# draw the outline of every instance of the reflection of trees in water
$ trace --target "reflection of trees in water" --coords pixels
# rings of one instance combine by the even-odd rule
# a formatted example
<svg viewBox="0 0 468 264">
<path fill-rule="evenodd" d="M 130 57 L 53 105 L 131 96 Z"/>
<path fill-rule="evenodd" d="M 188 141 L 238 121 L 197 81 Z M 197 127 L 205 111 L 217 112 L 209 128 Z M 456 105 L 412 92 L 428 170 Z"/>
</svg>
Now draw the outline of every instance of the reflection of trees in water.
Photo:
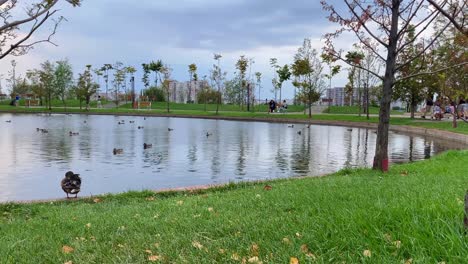
<svg viewBox="0 0 468 264">
<path fill-rule="evenodd" d="M 294 148 L 293 147 L 291 158 L 291 169 L 296 172 L 303 173 L 307 173 L 310 171 L 311 149 L 311 133 L 307 131 L 307 133 L 303 133 L 301 137 L 296 140 L 300 140 L 300 147 Z"/>
<path fill-rule="evenodd" d="M 350 130 L 348 129 L 344 131 L 344 143 L 345 145 L 343 147 L 346 153 L 345 155 L 346 157 L 343 165 L 344 165 L 345 168 L 351 167 L 354 163 L 353 162 L 353 134 L 352 129 Z"/>
<path fill-rule="evenodd" d="M 276 164 L 278 169 L 283 172 L 287 171 L 288 169 L 288 163 L 287 156 L 285 152 L 282 148 L 284 148 L 284 146 L 278 146 L 277 149 L 275 157 Z"/>
<path fill-rule="evenodd" d="M 168 128 L 170 126 L 168 118 L 162 118 L 158 119 L 159 123 L 154 127 L 150 126 L 149 123 L 153 119 L 148 120 L 144 123 L 140 124 L 146 127 L 142 130 L 143 136 L 143 141 L 140 145 L 143 156 L 143 166 L 146 167 L 167 165 L 169 156 L 169 152 L 170 138 Z M 152 148 L 144 150 L 143 147 L 143 143 L 147 143 L 152 144 Z M 136 129 L 135 133 L 139 131 Z"/>
<path fill-rule="evenodd" d="M 197 157 L 197 145 L 192 145 L 188 147 L 187 160 L 188 158 L 189 164 L 192 168 L 193 167 L 198 158 Z"/>
<path fill-rule="evenodd" d="M 242 127 L 241 127 L 235 132 L 237 132 L 239 140 L 238 139 L 238 144 L 239 148 L 236 166 L 236 175 L 243 176 L 247 173 L 245 173 L 246 163 L 246 143 L 244 139 L 244 136 Z M 238 177 L 236 178 L 242 179 L 242 177 Z"/>
<path fill-rule="evenodd" d="M 414 138 L 411 136 L 410 135 L 409 142 L 409 156 L 408 158 L 410 162 L 413 162 L 414 158 L 413 159 L 414 143 Z"/>
<path fill-rule="evenodd" d="M 219 174 L 221 173 L 221 167 L 220 169 L 221 163 L 220 158 L 221 146 L 220 148 L 221 141 L 221 137 L 219 127 L 221 121 L 216 119 L 213 134 L 214 139 L 216 143 L 211 145 L 206 144 L 204 145 L 207 146 L 207 149 L 212 151 L 212 153 L 210 153 L 211 161 L 211 166 L 210 166 L 212 173 L 211 179 L 217 179 Z"/>
<path fill-rule="evenodd" d="M 80 158 L 89 160 L 90 158 L 91 160 L 94 145 L 93 144 L 93 130 L 91 126 L 86 124 L 85 124 L 80 127 L 79 133 L 80 133 L 78 140 L 79 138 L 79 150 Z"/>
<path fill-rule="evenodd" d="M 428 140 L 425 136 L 424 141 L 424 159 L 430 159 L 431 155 L 432 144 L 433 142 Z"/>
<path fill-rule="evenodd" d="M 41 159 L 47 162 L 60 161 L 71 161 L 72 157 L 72 151 L 75 147 L 72 145 L 77 143 L 73 139 L 72 141 L 68 133 L 73 122 L 67 122 L 70 120 L 64 120 L 58 121 L 59 118 L 64 119 L 66 116 L 47 116 L 43 117 L 42 128 L 48 129 L 49 133 L 44 134 L 36 131 L 41 144 L 40 150 L 42 151 L 40 155 Z M 56 123 L 61 122 L 62 127 Z M 31 133 L 35 133 L 32 130 Z"/>
</svg>

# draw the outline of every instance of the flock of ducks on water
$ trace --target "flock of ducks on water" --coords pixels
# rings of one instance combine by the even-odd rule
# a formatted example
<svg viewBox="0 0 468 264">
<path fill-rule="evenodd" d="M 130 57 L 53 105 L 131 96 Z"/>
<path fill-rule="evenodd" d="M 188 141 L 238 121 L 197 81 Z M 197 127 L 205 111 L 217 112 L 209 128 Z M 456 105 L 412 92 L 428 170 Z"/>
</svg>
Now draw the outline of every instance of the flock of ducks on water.
<svg viewBox="0 0 468 264">
<path fill-rule="evenodd" d="M 66 193 L 67 199 L 71 197 L 68 195 L 75 195 L 75 199 L 80 191 L 81 185 L 81 178 L 78 173 L 77 175 L 71 171 L 65 172 L 65 177 L 61 181 L 61 186 L 62 190 Z M 123 148 L 113 148 L 113 155 L 123 154 Z M 40 128 L 36 128 L 36 132 L 49 133 L 47 129 Z M 147 149 L 152 148 L 152 144 L 147 143 L 143 143 L 143 149 Z M 70 136 L 78 136 L 79 132 L 68 131 Z M 121 125 L 125 124 L 125 120 L 120 120 L 117 124 Z M 214 134 L 206 131 L 206 137 L 212 136 Z M 294 128 L 294 124 L 290 124 L 292 125 L 288 125 L 288 128 Z M 173 128 L 168 128 L 168 133 L 174 130 Z M 302 132 L 300 129 L 297 134 L 301 136 Z M 138 126 L 137 129 L 143 129 L 143 126 Z M 305 126 L 306 128 L 310 128 L 311 124 Z M 352 131 L 352 129 L 348 127 L 347 131 Z M 6 120 L 7 123 L 11 123 L 11 120 Z M 133 120 L 128 123 L 136 123 Z M 146 117 L 143 118 L 146 120 Z M 86 121 L 83 122 L 86 123 Z"/>
</svg>

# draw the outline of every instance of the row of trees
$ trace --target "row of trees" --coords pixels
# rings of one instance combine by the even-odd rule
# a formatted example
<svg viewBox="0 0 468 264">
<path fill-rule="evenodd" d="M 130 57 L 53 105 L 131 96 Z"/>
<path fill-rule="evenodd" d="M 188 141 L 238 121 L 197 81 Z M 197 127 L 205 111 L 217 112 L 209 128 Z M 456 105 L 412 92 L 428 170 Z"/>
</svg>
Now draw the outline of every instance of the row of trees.
<svg viewBox="0 0 468 264">
<path fill-rule="evenodd" d="M 40 64 L 40 68 L 28 70 L 25 77 L 16 77 L 13 73 L 9 81 L 12 85 L 11 95 L 28 95 L 33 96 L 39 99 L 41 105 L 44 105 L 51 110 L 52 104 L 52 100 L 59 99 L 63 102 L 63 106 L 67 108 L 67 99 L 74 98 L 86 103 L 86 107 L 89 108 L 89 104 L 92 96 L 98 91 L 99 85 L 93 79 L 93 74 L 91 69 L 91 65 L 87 65 L 83 73 L 79 73 L 77 80 L 74 79 L 72 67 L 68 60 L 62 60 L 54 62 L 46 61 Z"/>
</svg>

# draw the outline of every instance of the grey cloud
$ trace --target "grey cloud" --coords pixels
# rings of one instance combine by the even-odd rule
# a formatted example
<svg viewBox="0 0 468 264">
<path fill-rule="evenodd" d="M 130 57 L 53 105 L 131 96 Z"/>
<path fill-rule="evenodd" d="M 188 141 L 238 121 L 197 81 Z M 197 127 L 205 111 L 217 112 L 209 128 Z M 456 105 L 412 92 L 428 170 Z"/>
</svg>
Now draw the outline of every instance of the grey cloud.
<svg viewBox="0 0 468 264">
<path fill-rule="evenodd" d="M 321 8 L 319 1 L 292 0 L 288 1 L 270 1 L 266 0 L 218 2 L 214 4 L 210 1 L 201 1 L 199 5 L 195 5 L 195 1 L 173 1 L 171 6 L 155 4 L 155 1 L 105 1 L 93 1 L 87 0 L 81 10 L 73 10 L 71 21 L 79 22 L 68 29 L 71 30 L 78 25 L 88 31 L 89 36 L 97 39 L 110 38 L 124 36 L 135 41 L 155 43 L 153 45 L 168 45 L 181 48 L 210 49 L 216 48 L 221 51 L 231 51 L 241 49 L 247 49 L 261 45 L 295 45 L 312 32 L 317 31 L 327 22 Z M 85 15 L 77 14 L 86 11 Z"/>
</svg>

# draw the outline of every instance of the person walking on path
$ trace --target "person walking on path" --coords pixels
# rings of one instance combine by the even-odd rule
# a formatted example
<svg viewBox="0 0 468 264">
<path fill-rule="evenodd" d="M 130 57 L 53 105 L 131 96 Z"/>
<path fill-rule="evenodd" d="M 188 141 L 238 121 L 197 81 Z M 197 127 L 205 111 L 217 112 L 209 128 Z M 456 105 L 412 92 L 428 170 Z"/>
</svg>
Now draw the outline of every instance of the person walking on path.
<svg viewBox="0 0 468 264">
<path fill-rule="evenodd" d="M 426 114 L 427 116 L 428 112 L 431 116 L 432 118 L 432 108 L 434 104 L 432 97 L 433 96 L 428 96 L 427 101 L 426 99 L 426 103 L 425 110 L 423 112 L 421 117 L 424 118 L 426 118 Z"/>
</svg>

